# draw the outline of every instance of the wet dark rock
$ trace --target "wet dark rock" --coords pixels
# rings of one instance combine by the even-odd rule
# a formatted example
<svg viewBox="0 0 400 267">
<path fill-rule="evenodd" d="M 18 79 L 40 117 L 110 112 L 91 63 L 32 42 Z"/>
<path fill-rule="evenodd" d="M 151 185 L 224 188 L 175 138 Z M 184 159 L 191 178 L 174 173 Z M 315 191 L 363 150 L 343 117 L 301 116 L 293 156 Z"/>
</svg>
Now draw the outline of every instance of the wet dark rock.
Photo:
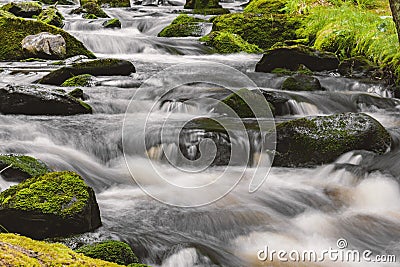
<svg viewBox="0 0 400 267">
<path fill-rule="evenodd" d="M 17 86 L 7 85 L 7 86 L 0 88 L 0 113 L 5 114 L 45 115 L 71 115 L 92 113 L 92 108 L 87 104 L 75 98 L 57 90 L 50 90 L 46 88 L 42 88 L 37 86 Z"/>
<path fill-rule="evenodd" d="M 390 148 L 391 140 L 390 134 L 386 130 L 380 123 L 368 115 L 361 113 L 345 113 L 336 115 L 308 118 L 303 118 L 281 123 L 276 126 L 277 136 L 277 145 L 274 165 L 288 167 L 313 166 L 332 162 L 344 153 L 354 150 L 365 150 L 383 154 Z"/>
<path fill-rule="evenodd" d="M 282 90 L 293 91 L 318 91 L 322 90 L 322 87 L 318 79 L 312 76 L 307 75 L 303 74 L 296 74 L 292 76 L 287 78 L 283 83 L 281 87 Z"/>
<path fill-rule="evenodd" d="M 302 45 L 298 45 L 296 46 L 282 47 L 269 50 L 263 56 L 261 60 L 257 63 L 256 68 L 256 72 L 270 72 L 277 68 L 281 68 L 290 70 L 294 71 L 298 70 L 301 64 L 305 66 L 312 71 L 319 71 L 334 70 L 338 68 L 339 62 L 336 56 L 332 53 L 319 51 Z"/>
<path fill-rule="evenodd" d="M 370 61 L 363 57 L 359 56 L 360 57 L 355 57 L 347 59 L 341 62 L 338 68 L 339 73 L 344 76 L 349 77 L 354 77 L 358 78 L 365 77 L 370 77 L 375 71 L 379 69 L 379 67 L 374 64 Z"/>
<path fill-rule="evenodd" d="M 135 72 L 135 67 L 130 61 L 117 59 L 98 59 L 100 60 L 86 61 L 88 62 L 75 63 L 70 66 L 63 67 L 52 72 L 42 78 L 39 83 L 45 84 L 60 85 L 65 81 L 70 78 L 74 76 L 85 74 L 89 74 L 95 76 L 105 76 L 124 75 L 128 75 Z"/>
</svg>

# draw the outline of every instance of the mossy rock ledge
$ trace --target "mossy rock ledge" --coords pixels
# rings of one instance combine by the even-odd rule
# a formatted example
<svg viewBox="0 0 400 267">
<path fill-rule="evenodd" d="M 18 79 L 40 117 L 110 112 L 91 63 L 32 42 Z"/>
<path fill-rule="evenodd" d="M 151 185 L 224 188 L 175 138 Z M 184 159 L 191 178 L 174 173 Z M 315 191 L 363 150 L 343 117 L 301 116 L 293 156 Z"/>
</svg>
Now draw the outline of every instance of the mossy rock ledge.
<svg viewBox="0 0 400 267">
<path fill-rule="evenodd" d="M 26 59 L 31 57 L 22 49 L 21 43 L 24 38 L 30 35 L 35 35 L 45 31 L 55 35 L 60 34 L 65 39 L 66 45 L 66 58 L 79 55 L 83 55 L 91 58 L 95 58 L 94 54 L 88 50 L 86 48 L 81 42 L 68 33 L 56 27 L 38 21 L 21 19 L 21 18 L 0 17 L 0 61 L 4 60 L 8 61 L 13 60 L 19 60 Z"/>
<path fill-rule="evenodd" d="M 339 61 L 335 54 L 328 52 L 319 51 L 306 46 L 300 45 L 294 46 L 282 47 L 269 50 L 265 53 L 262 58 L 257 64 L 255 70 L 257 72 L 271 72 L 275 69 L 280 68 L 295 71 L 299 69 L 300 65 L 303 65 L 312 71 L 327 71 L 334 70 L 338 69 Z"/>
<path fill-rule="evenodd" d="M 181 14 L 171 22 L 171 24 L 165 27 L 158 35 L 160 37 L 184 37 L 193 36 L 198 37 L 202 36 L 203 26 L 202 26 L 206 21 L 202 19 L 187 15 L 188 14 Z"/>
<path fill-rule="evenodd" d="M 139 263 L 138 259 L 128 244 L 124 242 L 113 240 L 107 240 L 99 242 L 93 244 L 85 245 L 75 250 L 76 252 L 81 253 L 89 257 L 97 259 L 101 259 L 107 261 L 112 262 L 123 265 L 128 265 L 132 263 Z"/>
<path fill-rule="evenodd" d="M 42 241 L 33 240 L 27 237 L 8 233 L 2 233 L 0 236 L 0 266 L 23 266 L 29 267 L 52 266 L 76 266 L 91 267 L 95 266 L 108 267 L 117 267 L 122 266 L 115 263 L 108 262 L 98 259 L 93 259 L 82 254 L 73 251 L 65 245 L 58 243 L 49 243 Z M 134 267 L 139 267 L 139 265 L 131 265 Z"/>
<path fill-rule="evenodd" d="M 6 181 L 21 182 L 32 177 L 43 175 L 51 170 L 42 162 L 32 157 L 23 155 L 18 155 L 8 154 L 6 155 L 0 155 L 0 165 L 1 175 Z"/>
<path fill-rule="evenodd" d="M 17 185 L 11 187 L 0 194 L 0 224 L 9 232 L 17 233 L 37 239 L 42 239 L 50 237 L 65 236 L 91 231 L 101 226 L 100 212 L 93 189 L 86 185 L 82 177 L 73 172 L 63 171 L 65 172 L 53 172 L 40 176 L 28 179 Z"/>
<path fill-rule="evenodd" d="M 43 115 L 71 115 L 92 113 L 92 108 L 87 104 L 82 101 L 67 94 L 56 90 L 51 90 L 37 86 L 16 86 L 8 85 L 4 87 L 0 87 L 0 113 L 5 114 Z"/>
<path fill-rule="evenodd" d="M 130 61 L 118 59 L 101 59 L 97 60 L 89 61 L 85 62 L 75 63 L 70 66 L 63 67 L 52 72 L 42 78 L 39 83 L 43 84 L 60 85 L 66 80 L 75 76 L 85 74 L 89 74 L 95 76 L 114 76 L 119 75 L 121 76 L 128 75 L 136 71 L 134 65 Z"/>
<path fill-rule="evenodd" d="M 344 153 L 355 150 L 362 150 L 371 151 L 379 154 L 383 154 L 390 148 L 391 142 L 391 136 L 381 124 L 373 118 L 363 113 L 344 113 L 327 116 L 322 116 L 310 118 L 303 118 L 281 123 L 276 126 L 277 139 L 277 143 L 274 166 L 293 167 L 310 167 L 322 164 L 331 163 Z"/>
</svg>

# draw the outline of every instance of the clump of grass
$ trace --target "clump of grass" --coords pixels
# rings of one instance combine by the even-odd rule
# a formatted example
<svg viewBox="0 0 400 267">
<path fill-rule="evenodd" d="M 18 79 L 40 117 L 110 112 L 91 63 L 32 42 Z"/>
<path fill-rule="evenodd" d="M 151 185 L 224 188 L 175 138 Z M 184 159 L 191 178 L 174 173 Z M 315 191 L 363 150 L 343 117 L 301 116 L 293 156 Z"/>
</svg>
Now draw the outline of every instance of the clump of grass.
<svg viewBox="0 0 400 267">
<path fill-rule="evenodd" d="M 397 83 L 400 83 L 400 66 L 398 63 L 400 59 L 400 53 L 399 44 L 394 23 L 391 17 L 380 16 L 375 13 L 352 6 L 346 5 L 339 7 L 332 7 L 328 8 L 320 7 L 312 9 L 306 21 L 303 28 L 299 30 L 299 34 L 309 39 L 311 44 L 318 49 L 334 52 L 342 59 L 354 56 L 364 56 L 384 68 L 388 68 L 397 78 Z"/>
</svg>

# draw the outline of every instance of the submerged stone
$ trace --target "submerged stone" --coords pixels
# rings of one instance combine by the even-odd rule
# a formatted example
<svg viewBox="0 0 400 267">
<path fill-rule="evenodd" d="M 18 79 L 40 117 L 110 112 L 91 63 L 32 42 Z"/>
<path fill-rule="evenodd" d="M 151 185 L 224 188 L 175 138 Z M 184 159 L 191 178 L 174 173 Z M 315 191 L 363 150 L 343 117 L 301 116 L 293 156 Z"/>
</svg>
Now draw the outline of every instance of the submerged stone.
<svg viewBox="0 0 400 267">
<path fill-rule="evenodd" d="M 118 59 L 99 59 L 97 60 L 75 63 L 70 66 L 63 67 L 52 72 L 42 78 L 39 83 L 45 84 L 60 85 L 66 80 L 75 76 L 85 74 L 89 74 L 95 76 L 105 76 L 124 75 L 128 75 L 135 72 L 135 67 L 130 61 Z"/>
<path fill-rule="evenodd" d="M 75 173 L 65 171 L 48 173 L 42 176 L 28 179 L 17 185 L 11 187 L 0 194 L 0 224 L 8 231 L 22 234 L 34 238 L 41 239 L 49 237 L 66 236 L 91 231 L 101 226 L 100 213 L 93 189 L 86 185 L 82 177 Z"/>
<path fill-rule="evenodd" d="M 293 91 L 318 91 L 323 90 L 319 80 L 317 78 L 304 74 L 296 74 L 292 76 L 287 78 L 283 83 L 281 87 L 282 90 Z"/>
<path fill-rule="evenodd" d="M 63 92 L 56 90 L 50 90 L 46 88 L 42 88 L 37 86 L 17 86 L 7 85 L 7 86 L 0 88 L 0 113 L 5 114 L 43 115 L 71 115 L 92 113 L 92 108 L 87 104 Z"/>
</svg>

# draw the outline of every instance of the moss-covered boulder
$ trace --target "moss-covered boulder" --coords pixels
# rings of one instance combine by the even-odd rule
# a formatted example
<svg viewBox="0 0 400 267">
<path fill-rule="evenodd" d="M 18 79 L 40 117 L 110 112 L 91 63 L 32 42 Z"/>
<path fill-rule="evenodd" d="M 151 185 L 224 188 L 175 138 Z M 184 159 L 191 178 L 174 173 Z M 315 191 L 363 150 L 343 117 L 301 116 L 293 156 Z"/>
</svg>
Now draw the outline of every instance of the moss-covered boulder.
<svg viewBox="0 0 400 267">
<path fill-rule="evenodd" d="M 109 18 L 109 17 L 96 2 L 92 1 L 89 1 L 82 5 L 83 12 L 87 13 L 85 14 L 90 14 L 94 15 L 99 18 Z"/>
<path fill-rule="evenodd" d="M 246 41 L 239 35 L 233 33 L 227 32 L 223 32 L 214 31 L 199 40 L 206 42 L 205 44 L 214 48 L 216 52 L 225 54 L 230 53 L 237 53 L 241 52 L 252 53 L 261 53 L 262 51 L 257 45 L 251 44 Z"/>
<path fill-rule="evenodd" d="M 66 87 L 71 87 L 80 86 L 89 87 L 93 85 L 94 83 L 93 76 L 89 74 L 81 74 L 83 75 L 78 75 L 68 79 L 61 84 L 61 86 Z"/>
<path fill-rule="evenodd" d="M 71 115 L 92 113 L 92 108 L 87 104 L 82 101 L 57 90 L 48 90 L 50 89 L 36 86 L 14 86 L 8 85 L 4 87 L 0 87 L 0 113 L 5 114 L 43 115 Z"/>
<path fill-rule="evenodd" d="M 88 2 L 95 2 L 99 5 L 102 6 L 113 7 L 130 7 L 130 1 L 128 0 L 80 0 L 81 5 L 83 5 Z"/>
<path fill-rule="evenodd" d="M 82 177 L 75 173 L 65 171 L 63 172 L 52 172 L 38 177 L 30 178 L 0 193 L 0 224 L 9 232 L 19 233 L 33 238 L 40 239 L 51 237 L 66 236 L 91 231 L 101 226 L 100 213 L 93 189 L 86 185 Z"/>
<path fill-rule="evenodd" d="M 18 17 L 31 18 L 38 15 L 42 12 L 42 6 L 37 2 L 11 2 L 9 3 L 4 5 L 0 8 L 3 10 L 11 13 Z"/>
<path fill-rule="evenodd" d="M 55 26 L 61 28 L 64 26 L 64 21 L 63 23 L 64 18 L 61 13 L 60 13 L 56 7 L 48 7 L 40 13 L 40 14 L 37 18 L 37 20 L 47 24 Z"/>
<path fill-rule="evenodd" d="M 110 240 L 99 242 L 83 246 L 74 251 L 84 254 L 86 256 L 97 259 L 101 259 L 107 261 L 112 262 L 123 265 L 128 265 L 132 263 L 139 263 L 138 259 L 134 253 L 129 245 L 123 242 L 119 241 Z"/>
<path fill-rule="evenodd" d="M 213 31 L 220 31 L 233 33 L 240 36 L 249 43 L 254 44 L 263 49 L 268 49 L 278 42 L 282 42 L 286 40 L 290 40 L 297 39 L 296 31 L 301 25 L 300 18 L 296 16 L 283 15 L 277 14 L 263 14 L 263 15 L 248 13 L 237 13 L 233 14 L 230 14 L 219 16 L 213 19 Z"/>
<path fill-rule="evenodd" d="M 364 57 L 360 56 L 356 56 L 358 57 L 354 57 L 347 59 L 343 60 L 339 65 L 338 70 L 341 75 L 348 77 L 353 77 L 357 78 L 366 77 L 370 76 L 380 68 Z"/>
<path fill-rule="evenodd" d="M 119 19 L 115 18 L 113 19 L 111 19 L 106 21 L 101 25 L 105 28 L 121 28 L 121 23 Z"/>
<path fill-rule="evenodd" d="M 381 154 L 387 151 L 390 147 L 391 143 L 391 139 L 390 135 L 382 125 L 372 117 L 362 113 L 345 113 L 335 115 L 310 118 L 303 118 L 281 123 L 277 125 L 276 129 L 277 139 L 277 144 L 274 165 L 288 167 L 313 166 L 332 162 L 337 159 L 340 155 L 353 150 L 366 150 Z"/>
<path fill-rule="evenodd" d="M 260 116 L 262 114 L 255 114 L 254 112 L 260 113 L 260 111 L 266 111 L 262 113 L 266 115 L 268 114 L 267 109 L 269 108 L 273 114 L 274 107 L 268 102 L 266 100 L 263 95 L 252 91 L 247 89 L 241 89 L 236 92 L 231 94 L 222 100 L 223 105 L 218 105 L 217 110 L 218 112 L 225 113 L 229 114 L 230 112 L 223 106 L 225 105 L 232 109 L 238 117 L 243 118 L 252 118 L 256 117 L 256 115 Z"/>
<path fill-rule="evenodd" d="M 202 29 L 203 29 L 202 25 L 205 21 L 205 20 L 184 14 L 181 14 L 171 22 L 171 24 L 164 28 L 158 35 L 160 37 L 181 37 L 194 36 L 198 37 L 202 36 Z"/>
<path fill-rule="evenodd" d="M 304 65 L 305 66 L 312 71 L 316 71 L 335 70 L 338 68 L 339 62 L 338 58 L 332 53 L 319 51 L 302 45 L 295 45 L 297 46 L 282 47 L 269 50 L 264 54 L 261 60 L 257 63 L 256 68 L 256 72 L 270 72 L 277 68 L 281 68 L 288 69 L 294 71 L 299 69 L 300 65 Z"/>
<path fill-rule="evenodd" d="M 75 63 L 70 66 L 63 67 L 52 72 L 42 78 L 39 83 L 45 84 L 60 85 L 66 80 L 75 76 L 85 74 L 89 74 L 95 76 L 105 76 L 124 75 L 128 75 L 135 72 L 135 67 L 130 61 L 117 59 L 97 59 L 99 60 L 87 61 L 88 62 Z"/>
<path fill-rule="evenodd" d="M 20 60 L 32 57 L 26 54 L 21 45 L 22 40 L 29 35 L 35 35 L 45 31 L 55 35 L 59 34 L 66 40 L 66 57 L 72 57 L 78 55 L 84 55 L 90 58 L 95 58 L 94 54 L 88 50 L 86 48 L 82 43 L 68 33 L 58 28 L 38 21 L 30 20 L 26 20 L 18 18 L 8 18 L 0 17 L 0 60 Z"/>
<path fill-rule="evenodd" d="M 293 91 L 318 91 L 323 90 L 319 80 L 315 77 L 304 74 L 295 74 L 295 75 L 288 77 L 283 83 L 281 87 L 282 90 Z"/>
<path fill-rule="evenodd" d="M 50 171 L 48 167 L 42 162 L 32 157 L 23 155 L 17 155 L 10 154 L 6 155 L 0 155 L 0 169 L 1 175 L 6 181 L 20 182 L 29 178 L 42 175 Z"/>
<path fill-rule="evenodd" d="M 93 259 L 79 253 L 73 251 L 63 244 L 57 243 L 45 243 L 47 242 L 33 240 L 27 237 L 8 233 L 2 233 L 0 236 L 0 266 L 28 266 L 32 267 L 41 266 L 76 266 L 91 267 L 95 266 L 108 267 L 117 267 L 122 266 L 115 263 L 108 262 L 98 259 Z"/>
<path fill-rule="evenodd" d="M 285 9 L 287 2 L 288 1 L 278 0 L 251 0 L 248 5 L 244 8 L 244 12 L 251 13 L 263 14 L 263 13 L 267 14 L 280 13 L 285 13 Z"/>
</svg>

